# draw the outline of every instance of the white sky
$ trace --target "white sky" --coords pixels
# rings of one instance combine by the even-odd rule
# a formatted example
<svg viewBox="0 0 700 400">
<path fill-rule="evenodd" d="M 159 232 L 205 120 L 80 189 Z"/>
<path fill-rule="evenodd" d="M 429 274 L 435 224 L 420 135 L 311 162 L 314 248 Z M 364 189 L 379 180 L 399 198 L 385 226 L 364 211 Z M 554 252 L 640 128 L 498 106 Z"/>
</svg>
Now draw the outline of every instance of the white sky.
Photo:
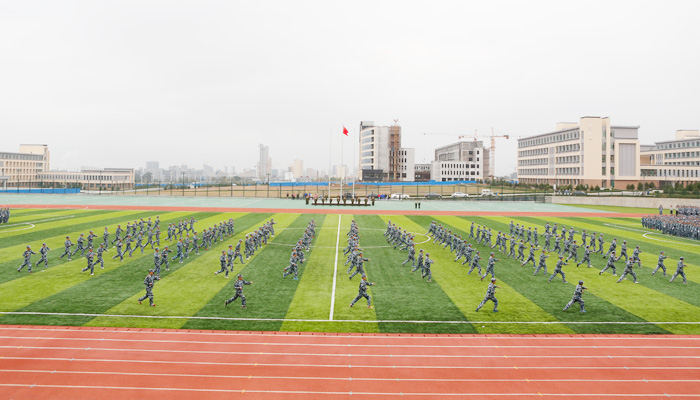
<svg viewBox="0 0 700 400">
<path fill-rule="evenodd" d="M 676 129 L 700 129 L 700 4 L 692 1 L 651 2 L 593 1 L 243 1 L 16 1 L 0 0 L 0 151 L 17 151 L 20 143 L 49 144 L 54 169 L 76 169 L 85 164 L 100 167 L 143 167 L 148 160 L 160 161 L 162 167 L 176 165 L 252 168 L 257 162 L 259 142 L 269 146 L 274 168 L 286 168 L 296 158 L 304 159 L 304 167 L 328 169 L 329 130 L 333 129 L 333 164 L 339 164 L 342 124 L 353 132 L 363 119 L 390 126 L 396 117 L 402 127 L 404 147 L 416 147 L 416 162 L 431 161 L 434 148 L 457 140 L 456 136 L 423 136 L 423 132 L 466 134 L 495 132 L 512 135 L 510 140 L 497 141 L 497 174 L 515 171 L 516 137 L 552 131 L 557 121 L 576 121 L 583 116 L 610 116 L 614 125 L 639 125 L 642 143 L 671 139 Z M 352 142 L 346 138 L 344 161 L 351 165 Z"/>
</svg>

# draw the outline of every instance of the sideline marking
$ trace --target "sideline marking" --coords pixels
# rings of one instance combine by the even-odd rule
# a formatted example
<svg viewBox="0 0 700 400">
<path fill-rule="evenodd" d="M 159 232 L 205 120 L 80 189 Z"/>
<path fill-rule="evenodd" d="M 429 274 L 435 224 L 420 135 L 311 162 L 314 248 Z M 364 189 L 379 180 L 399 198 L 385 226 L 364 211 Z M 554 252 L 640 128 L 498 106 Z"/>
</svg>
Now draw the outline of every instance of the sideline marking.
<svg viewBox="0 0 700 400">
<path fill-rule="evenodd" d="M 356 320 L 296 319 L 272 318 L 217 317 L 193 316 L 162 316 L 140 315 L 101 314 L 79 313 L 61 313 L 39 312 L 22 312 L 0 311 L 0 314 L 9 315 L 33 315 L 56 316 L 75 316 L 98 317 L 131 318 L 154 319 L 185 319 L 208 320 L 237 321 L 263 321 L 278 322 L 282 321 L 295 322 L 343 322 L 366 323 L 397 323 L 420 324 L 537 324 L 544 325 L 567 324 L 594 325 L 599 324 L 610 325 L 700 325 L 700 321 L 690 321 L 686 322 L 678 321 L 658 321 L 654 322 L 646 321 L 483 321 L 461 320 L 448 320 L 444 321 L 438 320 Z"/>
<path fill-rule="evenodd" d="M 335 256 L 334 269 L 332 290 L 331 299 L 331 304 L 329 317 L 329 321 L 333 321 L 334 315 L 334 308 L 336 287 L 337 275 L 338 256 L 339 246 L 340 233 L 342 214 L 339 214 L 338 226 L 337 233 L 337 239 L 335 249 Z"/>
<path fill-rule="evenodd" d="M 11 232 L 21 231 L 31 229 L 35 227 L 34 223 L 44 222 L 63 219 L 71 218 L 75 217 L 72 215 L 70 216 L 65 216 L 47 219 L 28 222 L 16 223 L 17 224 L 6 225 L 3 227 L 8 227 L 26 225 L 31 225 L 23 228 L 7 230 L 4 229 L 0 230 L 0 233 Z"/>
</svg>

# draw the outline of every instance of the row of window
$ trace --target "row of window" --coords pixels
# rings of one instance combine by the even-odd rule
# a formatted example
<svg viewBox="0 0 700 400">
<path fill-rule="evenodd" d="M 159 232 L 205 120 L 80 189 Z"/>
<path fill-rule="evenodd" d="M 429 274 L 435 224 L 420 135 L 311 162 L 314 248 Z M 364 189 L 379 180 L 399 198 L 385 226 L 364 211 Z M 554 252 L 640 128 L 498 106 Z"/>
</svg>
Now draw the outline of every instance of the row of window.
<svg viewBox="0 0 700 400">
<path fill-rule="evenodd" d="M 700 169 L 642 169 L 641 174 L 643 176 L 673 177 L 680 178 L 696 178 L 700 177 Z"/>
<path fill-rule="evenodd" d="M 567 168 L 556 168 L 556 174 L 559 175 L 580 175 L 581 168 L 579 167 L 569 167 Z"/>
<path fill-rule="evenodd" d="M 472 168 L 479 168 L 478 164 L 456 163 L 440 163 L 441 170 L 442 169 L 463 169 L 461 170 Z"/>
<path fill-rule="evenodd" d="M 518 160 L 518 165 L 522 166 L 541 165 L 547 165 L 548 163 L 548 158 L 539 158 L 535 159 Z"/>
<path fill-rule="evenodd" d="M 572 152 L 576 151 L 580 151 L 581 145 L 580 147 L 580 143 L 575 143 L 577 144 L 566 145 L 556 146 L 556 152 L 559 153 Z"/>
<path fill-rule="evenodd" d="M 696 147 L 700 147 L 700 140 L 695 140 L 697 141 L 681 142 L 677 142 L 660 144 L 656 146 L 657 151 L 658 150 L 673 149 L 679 148 Z"/>
<path fill-rule="evenodd" d="M 31 154 L 14 153 L 0 153 L 0 159 L 7 160 L 17 160 L 38 161 L 42 161 L 44 156 Z"/>
<path fill-rule="evenodd" d="M 518 175 L 548 175 L 549 171 L 549 168 L 537 168 L 533 169 L 518 169 Z"/>
<path fill-rule="evenodd" d="M 556 163 L 559 164 L 576 163 L 580 163 L 580 156 L 576 156 L 556 157 Z"/>
<path fill-rule="evenodd" d="M 460 171 L 452 170 L 444 170 L 439 174 L 442 176 L 478 176 L 480 175 L 480 171 L 476 170 L 464 171 L 465 170 Z"/>
<path fill-rule="evenodd" d="M 664 158 L 683 158 L 700 157 L 700 151 L 692 151 L 690 152 L 683 152 L 669 153 L 665 153 L 663 154 Z"/>
<path fill-rule="evenodd" d="M 519 151 L 518 154 L 519 157 L 526 157 L 540 155 L 545 155 L 549 153 L 549 148 L 545 147 L 546 148 L 540 148 L 529 150 Z"/>
<path fill-rule="evenodd" d="M 46 174 L 41 174 L 37 179 L 45 180 L 49 181 L 54 180 L 58 181 L 67 180 L 92 181 L 124 181 L 128 180 L 128 176 L 101 175 L 66 174 L 54 174 L 48 173 Z"/>
<path fill-rule="evenodd" d="M 523 140 L 518 142 L 518 146 L 522 148 L 557 142 L 579 139 L 581 135 L 581 132 L 577 130 L 577 131 L 558 133 L 546 136 Z"/>
<path fill-rule="evenodd" d="M 683 162 L 664 162 L 663 165 L 675 165 L 694 166 L 700 166 L 700 161 L 685 161 Z"/>
</svg>

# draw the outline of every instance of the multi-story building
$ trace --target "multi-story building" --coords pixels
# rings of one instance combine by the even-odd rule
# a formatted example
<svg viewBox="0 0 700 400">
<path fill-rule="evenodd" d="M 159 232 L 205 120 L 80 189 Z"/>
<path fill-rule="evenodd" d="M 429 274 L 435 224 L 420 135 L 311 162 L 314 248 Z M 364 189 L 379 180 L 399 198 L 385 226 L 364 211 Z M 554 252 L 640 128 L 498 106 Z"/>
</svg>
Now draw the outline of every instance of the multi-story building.
<svg viewBox="0 0 700 400">
<path fill-rule="evenodd" d="M 298 178 L 303 177 L 304 168 L 303 167 L 303 160 L 299 159 L 295 159 L 293 164 L 291 167 L 293 174 L 293 178 Z"/>
<path fill-rule="evenodd" d="M 522 183 L 560 185 L 587 185 L 591 187 L 598 186 L 602 188 L 623 188 L 630 183 L 640 182 L 640 146 L 638 138 L 638 126 L 612 126 L 609 117 L 582 117 L 579 123 L 558 123 L 555 131 L 518 139 L 518 181 Z"/>
<path fill-rule="evenodd" d="M 414 182 L 428 182 L 431 178 L 431 164 L 414 164 Z"/>
<path fill-rule="evenodd" d="M 129 190 L 134 189 L 135 183 L 135 170 L 132 168 L 106 168 L 102 169 L 87 167 L 82 167 L 80 172 L 66 171 L 49 171 L 39 173 L 37 179 L 43 186 L 56 187 L 79 187 L 85 190 Z"/>
<path fill-rule="evenodd" d="M 643 146 L 640 155 L 642 182 L 653 182 L 658 187 L 662 187 L 680 182 L 684 184 L 700 182 L 700 130 L 677 130 L 675 140 L 657 142 L 653 145 Z"/>
<path fill-rule="evenodd" d="M 489 149 L 484 148 L 482 141 L 461 141 L 435 149 L 435 160 L 431 164 L 431 180 L 440 181 L 471 180 L 482 180 L 489 176 Z"/>
<path fill-rule="evenodd" d="M 401 147 L 401 127 L 397 125 L 387 126 L 377 126 L 371 121 L 360 121 L 359 149 L 361 180 L 366 181 L 414 181 L 414 149 Z"/>
<path fill-rule="evenodd" d="M 7 186 L 23 186 L 25 182 L 35 182 L 39 173 L 49 169 L 50 157 L 47 145 L 33 145 L 21 144 L 18 153 L 6 152 L 0 152 L 0 185 Z"/>
</svg>

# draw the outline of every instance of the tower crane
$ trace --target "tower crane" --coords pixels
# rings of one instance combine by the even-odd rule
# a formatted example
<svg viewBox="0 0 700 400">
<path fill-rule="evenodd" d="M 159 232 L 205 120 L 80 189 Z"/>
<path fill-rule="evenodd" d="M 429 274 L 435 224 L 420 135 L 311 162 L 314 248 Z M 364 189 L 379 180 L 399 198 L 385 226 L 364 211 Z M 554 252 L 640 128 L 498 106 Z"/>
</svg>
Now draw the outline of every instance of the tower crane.
<svg viewBox="0 0 700 400">
<path fill-rule="evenodd" d="M 473 139 L 476 143 L 477 138 L 490 138 L 490 146 L 489 169 L 489 179 L 493 182 L 494 178 L 495 166 L 495 159 L 496 151 L 495 138 L 502 138 L 509 139 L 509 135 L 498 135 L 495 133 L 493 128 L 491 128 L 491 135 L 479 135 L 476 129 L 473 135 L 458 135 L 454 134 L 432 133 L 424 133 L 424 135 L 430 135 L 453 136 L 457 136 L 458 139 L 461 139 L 469 137 L 473 137 Z"/>
</svg>

